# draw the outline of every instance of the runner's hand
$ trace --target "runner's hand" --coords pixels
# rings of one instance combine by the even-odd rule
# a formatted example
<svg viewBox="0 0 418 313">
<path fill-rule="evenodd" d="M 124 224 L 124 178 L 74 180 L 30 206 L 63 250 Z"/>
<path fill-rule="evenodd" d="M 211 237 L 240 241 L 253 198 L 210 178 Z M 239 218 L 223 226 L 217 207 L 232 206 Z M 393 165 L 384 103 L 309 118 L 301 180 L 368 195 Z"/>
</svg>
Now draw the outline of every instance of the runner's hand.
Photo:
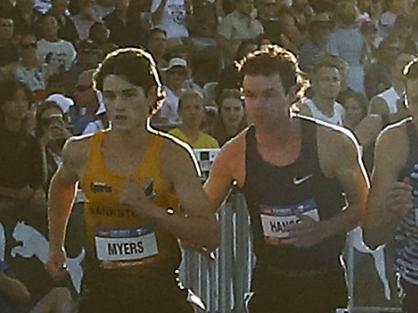
<svg viewBox="0 0 418 313">
<path fill-rule="evenodd" d="M 46 269 L 51 276 L 54 280 L 60 280 L 66 277 L 68 273 L 67 267 L 66 264 L 66 254 L 64 249 L 59 249 L 61 250 L 53 251 L 50 250 L 48 260 L 46 264 Z"/>
<path fill-rule="evenodd" d="M 386 211 L 390 213 L 400 220 L 404 217 L 407 211 L 413 208 L 413 197 L 412 193 L 413 189 L 410 183 L 409 178 L 405 178 L 403 182 L 396 182 L 389 186 L 385 193 L 385 197 L 386 197 L 384 202 Z"/>
<path fill-rule="evenodd" d="M 138 213 L 146 215 L 149 214 L 149 208 L 151 204 L 151 199 L 154 195 L 153 188 L 153 180 L 149 179 L 145 180 L 142 185 L 132 176 L 130 176 L 128 182 L 124 186 L 121 192 L 120 200 L 120 204 L 128 206 L 134 209 Z"/>
<path fill-rule="evenodd" d="M 322 223 L 316 221 L 310 217 L 306 215 L 299 215 L 300 222 L 295 224 L 288 225 L 284 230 L 285 232 L 289 232 L 289 236 L 287 242 L 294 245 L 298 247 L 308 247 L 313 246 L 317 244 L 322 241 L 324 232 L 323 231 Z"/>
</svg>

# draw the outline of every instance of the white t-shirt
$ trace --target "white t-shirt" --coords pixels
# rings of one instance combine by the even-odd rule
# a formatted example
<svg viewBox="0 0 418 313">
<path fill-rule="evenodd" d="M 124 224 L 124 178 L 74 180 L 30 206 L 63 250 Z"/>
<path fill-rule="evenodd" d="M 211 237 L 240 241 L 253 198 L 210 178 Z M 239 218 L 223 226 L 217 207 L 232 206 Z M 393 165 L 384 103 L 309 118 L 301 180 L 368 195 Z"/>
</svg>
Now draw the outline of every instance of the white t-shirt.
<svg viewBox="0 0 418 313">
<path fill-rule="evenodd" d="M 166 94 L 165 99 L 162 106 L 160 110 L 160 117 L 165 118 L 167 119 L 170 125 L 175 126 L 176 126 L 181 123 L 181 120 L 178 114 L 178 107 L 179 97 L 176 96 L 171 89 L 166 86 L 164 86 L 164 90 Z"/>
<path fill-rule="evenodd" d="M 186 26 L 186 0 L 167 0 L 167 2 L 160 23 L 154 26 L 160 27 L 166 31 L 168 39 L 172 38 L 189 37 L 189 33 Z M 162 0 L 152 0 L 151 12 L 154 13 L 158 8 Z"/>
<path fill-rule="evenodd" d="M 40 62 L 44 63 L 48 63 L 59 68 L 63 66 L 66 71 L 70 69 L 75 59 L 76 59 L 77 53 L 74 47 L 70 42 L 63 40 L 59 40 L 56 42 L 50 42 L 44 39 L 38 40 L 38 45 L 36 53 L 38 58 Z M 47 58 L 50 60 L 46 60 L 48 55 L 51 55 Z"/>
<path fill-rule="evenodd" d="M 344 109 L 342 105 L 337 102 L 334 102 L 333 111 L 333 115 L 329 117 L 330 116 L 327 116 L 319 110 L 315 103 L 311 99 L 307 99 L 303 104 L 307 105 L 311 112 L 313 118 L 329 123 L 335 125 L 341 126 L 343 125 L 344 115 Z"/>
</svg>

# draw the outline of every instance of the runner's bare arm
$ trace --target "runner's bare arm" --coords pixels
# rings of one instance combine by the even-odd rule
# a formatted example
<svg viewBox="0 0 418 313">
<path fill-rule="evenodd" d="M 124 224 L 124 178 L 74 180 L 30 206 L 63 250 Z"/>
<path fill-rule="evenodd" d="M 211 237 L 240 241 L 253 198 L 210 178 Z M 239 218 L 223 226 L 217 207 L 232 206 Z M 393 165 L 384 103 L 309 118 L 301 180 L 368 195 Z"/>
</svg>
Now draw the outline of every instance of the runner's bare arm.
<svg viewBox="0 0 418 313">
<path fill-rule="evenodd" d="M 63 276 L 59 272 L 60 263 L 65 262 L 64 242 L 67 224 L 72 209 L 78 180 L 80 179 L 79 170 L 84 162 L 86 142 L 70 139 L 65 145 L 63 149 L 63 163 L 52 178 L 49 190 L 48 209 L 48 216 L 49 238 L 50 243 L 49 256 L 47 267 L 52 276 Z"/>
<path fill-rule="evenodd" d="M 235 179 L 240 187 L 244 183 L 245 167 L 244 161 L 245 149 L 245 138 L 244 133 L 236 138 L 224 145 L 214 162 L 209 173 L 209 177 L 204 186 L 206 192 L 213 205 L 212 208 L 216 211 L 225 199 L 227 196 Z"/>
<path fill-rule="evenodd" d="M 333 139 L 329 138 L 335 143 L 335 149 L 328 149 L 329 154 L 329 160 L 331 167 L 332 174 L 336 177 L 340 183 L 347 200 L 347 207 L 337 215 L 329 219 L 324 221 L 325 229 L 325 237 L 331 236 L 337 234 L 343 234 L 357 226 L 366 207 L 369 183 L 359 152 L 359 147 L 352 135 L 347 133 L 337 132 L 332 132 Z M 329 142 L 322 147 L 327 150 L 326 146 L 329 146 L 330 141 L 324 141 Z"/>
<path fill-rule="evenodd" d="M 394 235 L 396 228 L 399 224 L 405 210 L 410 208 L 412 204 L 411 193 L 412 189 L 410 185 L 404 182 L 398 182 L 398 176 L 404 163 L 406 162 L 407 148 L 396 148 L 397 154 L 389 153 L 396 147 L 406 147 L 407 142 L 398 127 L 383 132 L 376 142 L 374 168 L 372 178 L 372 187 L 369 196 L 368 207 L 362 223 L 364 234 L 364 241 L 371 247 L 375 247 L 392 239 Z"/>
</svg>

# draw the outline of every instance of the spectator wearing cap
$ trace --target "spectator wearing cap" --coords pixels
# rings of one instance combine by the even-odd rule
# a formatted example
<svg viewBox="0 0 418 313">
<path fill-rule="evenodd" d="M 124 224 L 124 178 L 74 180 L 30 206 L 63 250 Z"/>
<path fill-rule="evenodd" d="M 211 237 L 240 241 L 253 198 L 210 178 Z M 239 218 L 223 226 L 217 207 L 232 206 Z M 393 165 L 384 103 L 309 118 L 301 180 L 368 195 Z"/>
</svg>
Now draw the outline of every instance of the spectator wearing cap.
<svg viewBox="0 0 418 313">
<path fill-rule="evenodd" d="M 305 42 L 300 50 L 299 59 L 301 68 L 305 71 L 310 72 L 313 68 L 319 61 L 327 52 L 327 47 L 329 42 L 329 38 L 331 25 L 330 16 L 324 12 L 314 16 L 310 24 L 309 31 L 310 36 L 306 42 Z"/>
<path fill-rule="evenodd" d="M 178 113 L 178 105 L 179 99 L 185 84 L 189 77 L 190 73 L 187 61 L 181 58 L 174 58 L 170 59 L 167 67 L 163 69 L 165 75 L 164 76 L 165 80 L 164 89 L 166 96 L 162 106 L 158 114 L 154 120 L 155 123 L 160 124 L 164 124 L 170 127 L 175 127 L 181 123 L 181 119 Z"/>
<path fill-rule="evenodd" d="M 14 21 L 10 15 L 6 15 L 2 12 L 0 12 L 0 67 L 16 61 L 17 59 L 17 52 L 15 47 L 12 43 L 12 39 L 14 34 Z"/>
<path fill-rule="evenodd" d="M 251 39 L 255 40 L 260 34 L 264 33 L 264 29 L 261 23 L 253 17 L 254 7 L 254 0 L 237 0 L 236 3 L 235 10 L 224 18 L 218 26 L 218 38 L 219 44 L 223 52 L 225 61 L 227 64 L 232 62 L 233 59 L 236 54 L 238 47 L 243 40 Z"/>
<path fill-rule="evenodd" d="M 182 124 L 176 128 L 170 131 L 170 134 L 187 143 L 194 149 L 215 148 L 219 148 L 219 145 L 216 139 L 205 133 L 200 130 L 205 116 L 204 98 L 202 94 L 198 91 L 191 89 L 183 92 L 180 97 L 178 105 L 178 113 L 182 120 Z"/>
</svg>

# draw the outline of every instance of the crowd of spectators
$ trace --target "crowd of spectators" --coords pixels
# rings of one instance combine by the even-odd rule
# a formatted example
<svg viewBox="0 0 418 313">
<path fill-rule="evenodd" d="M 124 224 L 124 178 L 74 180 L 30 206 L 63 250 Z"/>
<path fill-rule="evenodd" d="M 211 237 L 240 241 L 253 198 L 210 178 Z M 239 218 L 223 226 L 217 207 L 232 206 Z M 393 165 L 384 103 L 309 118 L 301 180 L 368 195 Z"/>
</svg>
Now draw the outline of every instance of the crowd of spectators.
<svg viewBox="0 0 418 313">
<path fill-rule="evenodd" d="M 240 58 L 264 45 L 279 44 L 298 56 L 302 69 L 310 79 L 312 85 L 301 105 L 301 113 L 318 118 L 315 112 L 320 112 L 323 120 L 344 126 L 354 132 L 366 152 L 385 124 L 398 120 L 407 114 L 404 99 L 405 84 L 401 69 L 418 54 L 418 1 L 408 0 L 153 0 L 0 0 L 0 207 L 20 207 L 12 214 L 19 215 L 0 220 L 7 227 L 26 214 L 24 208 L 35 208 L 41 212 L 31 221 L 42 218 L 40 229 L 46 228 L 45 202 L 49 180 L 62 161 L 61 150 L 66 139 L 73 135 L 93 133 L 108 126 L 102 95 L 93 88 L 92 77 L 95 69 L 107 53 L 119 47 L 140 46 L 151 52 L 162 75 L 166 98 L 161 110 L 151 122 L 157 128 L 167 131 L 196 148 L 217 148 L 248 126 L 240 89 L 240 78 L 237 68 Z M 23 296 L 4 295 L 0 287 L 0 303 L 24 300 L 23 306 L 34 305 L 55 286 L 49 280 L 47 285 L 38 281 L 44 291 L 33 291 L 29 285 L 10 290 Z M 63 301 L 68 301 L 68 295 L 64 292 Z M 6 280 L 4 284 L 17 284 Z"/>
</svg>

